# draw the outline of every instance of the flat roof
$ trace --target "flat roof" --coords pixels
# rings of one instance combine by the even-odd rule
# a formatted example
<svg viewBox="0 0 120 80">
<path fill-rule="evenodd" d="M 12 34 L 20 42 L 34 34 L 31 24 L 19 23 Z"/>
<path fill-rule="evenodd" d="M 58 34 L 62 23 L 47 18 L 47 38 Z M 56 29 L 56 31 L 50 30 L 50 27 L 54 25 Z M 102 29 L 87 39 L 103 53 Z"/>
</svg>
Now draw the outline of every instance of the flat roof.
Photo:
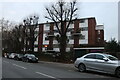
<svg viewBox="0 0 120 80">
<path fill-rule="evenodd" d="M 78 20 L 85 19 L 89 19 L 94 18 L 96 17 L 85 17 L 81 18 L 77 18 L 77 19 Z M 48 21 L 41 23 L 39 23 L 39 25 L 42 24 L 46 24 L 55 23 L 51 21 L 52 22 L 46 22 Z M 72 21 L 76 20 L 76 19 L 73 19 Z"/>
</svg>

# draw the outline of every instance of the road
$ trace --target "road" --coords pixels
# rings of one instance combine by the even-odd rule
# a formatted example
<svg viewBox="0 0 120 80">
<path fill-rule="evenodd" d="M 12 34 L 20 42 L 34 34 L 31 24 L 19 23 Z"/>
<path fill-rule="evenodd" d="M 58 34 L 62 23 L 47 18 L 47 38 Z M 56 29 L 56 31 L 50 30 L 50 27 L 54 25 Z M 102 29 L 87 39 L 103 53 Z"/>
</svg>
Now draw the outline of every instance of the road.
<svg viewBox="0 0 120 80">
<path fill-rule="evenodd" d="M 0 57 L 0 80 L 2 77 L 2 57 Z"/>
<path fill-rule="evenodd" d="M 79 80 L 81 78 L 90 79 L 88 78 L 101 79 L 99 80 L 103 79 L 110 78 L 117 80 L 115 79 L 118 79 L 113 76 L 108 75 L 104 74 L 102 74 L 91 72 L 84 72 L 86 73 L 77 72 L 79 71 L 75 68 L 74 68 L 73 64 L 65 64 L 59 63 L 45 62 L 41 61 L 38 63 L 28 63 L 20 61 L 16 61 L 11 59 L 3 58 L 2 61 L 2 75 L 3 79 L 7 79 L 5 78 L 12 80 L 10 79 L 17 80 L 18 78 L 23 80 L 23 78 L 26 79 L 30 80 L 31 79 L 35 80 L 37 79 L 41 80 L 42 79 L 60 80 L 66 79 L 70 80 L 71 79 L 76 80 L 74 79 Z"/>
</svg>

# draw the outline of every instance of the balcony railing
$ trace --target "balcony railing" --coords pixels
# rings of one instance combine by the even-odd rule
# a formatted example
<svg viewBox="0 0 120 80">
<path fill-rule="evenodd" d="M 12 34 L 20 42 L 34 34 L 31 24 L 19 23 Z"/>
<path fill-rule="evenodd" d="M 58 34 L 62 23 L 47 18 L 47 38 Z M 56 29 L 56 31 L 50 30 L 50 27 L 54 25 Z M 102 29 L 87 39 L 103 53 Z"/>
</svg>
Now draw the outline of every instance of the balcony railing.
<svg viewBox="0 0 120 80">
<path fill-rule="evenodd" d="M 75 36 L 81 36 L 81 33 L 73 33 L 70 35 Z"/>
<path fill-rule="evenodd" d="M 54 37 L 55 36 L 54 33 L 49 33 L 48 32 L 47 37 Z"/>
<path fill-rule="evenodd" d="M 71 35 L 74 36 L 80 36 L 83 35 L 79 32 L 77 32 L 71 31 Z"/>
</svg>

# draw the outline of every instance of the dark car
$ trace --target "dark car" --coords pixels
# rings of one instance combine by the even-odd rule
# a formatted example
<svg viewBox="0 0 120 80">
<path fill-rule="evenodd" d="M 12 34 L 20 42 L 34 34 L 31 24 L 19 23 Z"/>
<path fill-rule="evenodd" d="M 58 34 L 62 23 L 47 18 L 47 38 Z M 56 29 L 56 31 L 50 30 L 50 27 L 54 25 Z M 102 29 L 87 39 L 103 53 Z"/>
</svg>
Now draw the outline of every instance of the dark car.
<svg viewBox="0 0 120 80">
<path fill-rule="evenodd" d="M 22 54 L 15 54 L 15 55 L 14 59 L 17 60 L 22 60 L 22 59 L 24 55 Z"/>
<path fill-rule="evenodd" d="M 25 54 L 22 59 L 23 62 L 38 62 L 38 59 L 35 55 L 31 54 Z"/>
</svg>

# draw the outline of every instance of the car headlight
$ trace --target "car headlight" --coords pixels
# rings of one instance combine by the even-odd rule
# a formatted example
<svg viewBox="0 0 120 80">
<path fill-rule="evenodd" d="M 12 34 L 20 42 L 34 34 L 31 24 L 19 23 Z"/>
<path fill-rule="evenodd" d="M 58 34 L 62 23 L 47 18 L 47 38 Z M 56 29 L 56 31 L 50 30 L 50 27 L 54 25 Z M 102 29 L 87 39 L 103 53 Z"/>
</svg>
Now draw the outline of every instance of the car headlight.
<svg viewBox="0 0 120 80">
<path fill-rule="evenodd" d="M 31 59 L 33 58 L 28 58 Z"/>
<path fill-rule="evenodd" d="M 36 59 L 38 59 L 37 57 Z"/>
</svg>

